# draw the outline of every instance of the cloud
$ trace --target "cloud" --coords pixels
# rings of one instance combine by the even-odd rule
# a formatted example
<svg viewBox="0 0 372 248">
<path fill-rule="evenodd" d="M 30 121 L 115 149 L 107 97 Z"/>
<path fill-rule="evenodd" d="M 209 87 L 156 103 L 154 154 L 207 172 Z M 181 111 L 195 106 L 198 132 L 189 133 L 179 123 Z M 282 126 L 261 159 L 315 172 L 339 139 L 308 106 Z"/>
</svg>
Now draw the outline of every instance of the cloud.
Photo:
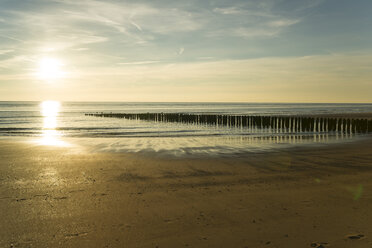
<svg viewBox="0 0 372 248">
<path fill-rule="evenodd" d="M 119 65 L 140 65 L 153 64 L 158 63 L 161 61 L 157 61 L 153 60 L 155 61 L 139 61 L 127 62 L 123 62 L 117 64 Z"/>
<path fill-rule="evenodd" d="M 190 1 L 171 1 L 165 0 L 149 1 L 109 0 L 105 1 L 91 0 L 35 0 L 21 4 L 9 0 L 0 10 L 0 61 L 1 79 L 9 89 L 16 89 L 5 80 L 24 80 L 20 85 L 27 91 L 32 80 L 28 72 L 34 68 L 40 58 L 51 56 L 66 62 L 66 66 L 72 70 L 71 77 L 59 87 L 65 87 L 65 94 L 77 95 L 80 89 L 88 88 L 98 96 L 101 91 L 110 92 L 120 100 L 120 94 L 132 86 L 131 93 L 125 96 L 134 100 L 141 90 L 146 91 L 149 100 L 152 93 L 165 98 L 164 91 L 180 99 L 183 93 L 195 98 L 208 89 L 213 89 L 214 93 L 207 96 L 209 100 L 244 100 L 255 97 L 261 99 L 305 99 L 312 92 L 315 97 L 325 97 L 328 92 L 332 99 L 340 99 L 340 89 L 364 96 L 371 91 L 370 55 L 364 56 L 352 54 L 298 57 L 294 56 L 326 53 L 330 49 L 343 52 L 367 49 L 360 41 L 370 39 L 367 32 L 356 29 L 351 35 L 345 32 L 344 26 L 336 27 L 337 23 L 342 23 L 346 4 L 334 9 L 334 16 L 320 16 L 330 10 L 320 7 L 325 0 L 279 1 L 274 0 Z M 332 18 L 331 22 L 335 27 L 330 36 L 314 27 L 319 15 L 325 23 Z M 275 42 L 283 33 L 290 42 Z M 355 24 L 362 20 L 356 15 Z M 300 24 L 301 28 L 291 28 Z M 270 58 L 266 56 L 284 56 Z M 357 86 L 353 88 L 350 82 Z"/>
<path fill-rule="evenodd" d="M 206 61 L 166 64 L 158 60 L 121 62 L 115 66 L 101 66 L 82 69 L 60 85 L 59 96 L 64 96 L 64 100 L 88 100 L 137 101 L 141 100 L 150 101 L 244 101 L 283 102 L 370 102 L 370 96 L 372 92 L 371 80 L 372 76 L 372 53 L 364 54 L 353 53 L 351 54 L 339 54 L 293 57 L 275 57 L 235 60 Z M 20 95 L 30 96 L 33 88 L 38 89 L 29 74 L 7 74 L 0 75 L 0 81 L 19 80 L 24 80 L 29 83 L 17 92 Z M 84 89 L 89 89 L 89 94 L 81 94 Z M 17 63 L 27 58 L 17 58 Z M 5 87 L 0 84 L 0 91 Z M 35 97 L 40 95 L 35 93 Z"/>
<path fill-rule="evenodd" d="M 283 27 L 287 27 L 295 24 L 301 21 L 298 19 L 278 19 L 280 20 L 270 21 L 268 24 L 269 27 L 279 27 L 279 28 Z"/>
<path fill-rule="evenodd" d="M 90 49 L 86 47 L 79 47 L 81 48 L 76 48 L 73 50 L 78 51 L 86 51 Z"/>
<path fill-rule="evenodd" d="M 140 31 L 143 31 L 141 27 L 139 26 L 141 25 L 139 25 L 133 21 L 131 20 L 130 19 L 130 23 L 134 26 Z"/>
<path fill-rule="evenodd" d="M 210 37 L 227 36 L 232 36 L 239 37 L 247 39 L 260 38 L 270 38 L 278 36 L 288 27 L 300 22 L 299 18 L 298 20 L 293 19 L 291 20 L 287 19 L 277 19 L 273 21 L 262 22 L 256 25 L 250 25 L 234 27 L 230 27 L 226 29 L 223 29 L 209 32 L 207 35 Z"/>
<path fill-rule="evenodd" d="M 11 40 L 20 42 L 24 42 L 25 41 L 20 39 L 7 35 L 0 35 L 0 37 L 1 37 Z"/>
<path fill-rule="evenodd" d="M 26 66 L 30 61 L 34 61 L 34 59 L 32 57 L 24 55 L 15 55 L 15 56 L 8 58 L 0 60 L 0 68 L 10 69 L 12 71 L 19 71 L 23 73 L 26 69 L 27 66 Z M 17 68 L 19 67 L 23 68 L 21 69 Z"/>
<path fill-rule="evenodd" d="M 247 101 L 276 102 L 340 102 L 344 101 L 353 102 L 370 102 L 372 71 L 368 69 L 372 66 L 372 54 L 365 55 L 357 54 L 339 54 L 335 55 L 295 57 L 230 60 L 207 62 L 173 64 L 170 66 L 165 64 L 135 65 L 128 67 L 124 66 L 116 68 L 103 68 L 84 74 L 85 82 L 89 82 L 90 86 L 104 84 L 104 88 L 91 89 L 91 95 L 97 95 L 97 99 L 104 100 L 119 100 L 134 101 L 138 100 L 153 101 L 234 101 L 242 102 Z M 79 89 L 75 88 L 74 94 L 78 94 Z"/>
<path fill-rule="evenodd" d="M 181 9 L 165 7 L 156 7 L 149 4 L 141 3 L 119 2 L 108 2 L 89 0 L 87 1 L 80 2 L 72 1 L 57 1 L 68 6 L 74 6 L 73 10 L 66 12 L 69 16 L 77 19 L 89 21 L 102 24 L 115 29 L 120 32 L 130 35 L 132 32 L 139 31 L 146 31 L 154 33 L 158 33 L 181 32 L 199 29 L 201 24 L 196 20 L 193 13 Z"/>
<path fill-rule="evenodd" d="M 5 50 L 10 49 L 21 51 L 25 55 L 32 55 L 37 52 L 59 54 L 63 56 L 72 57 L 74 52 L 84 51 L 84 60 L 93 64 L 103 57 L 107 57 L 105 61 L 101 60 L 101 64 L 108 63 L 114 65 L 121 62 L 111 56 L 119 56 L 134 61 L 163 60 L 167 61 L 172 60 L 176 61 L 178 56 L 184 54 L 184 47 L 175 52 L 179 44 L 188 44 L 188 57 L 196 60 L 200 57 L 219 57 L 220 53 L 229 58 L 229 53 L 235 54 L 234 49 L 246 49 L 242 46 L 225 48 L 218 46 L 214 39 L 217 37 L 226 44 L 233 43 L 238 40 L 261 39 L 270 39 L 278 36 L 289 27 L 301 22 L 301 18 L 292 13 L 277 10 L 273 1 L 233 1 L 226 3 L 217 2 L 209 3 L 192 2 L 142 1 L 108 1 L 86 0 L 79 1 L 65 0 L 57 0 L 43 1 L 35 0 L 35 4 L 25 7 L 17 5 L 8 9 L 1 9 L 0 13 L 7 17 L 7 23 L 1 29 L 7 34 L 9 41 L 7 47 L 0 47 Z M 23 42 L 15 48 L 12 40 Z M 53 47 L 53 51 L 44 51 L 42 47 Z M 215 51 L 216 54 L 209 54 L 208 49 Z"/>
<path fill-rule="evenodd" d="M 299 89 L 308 87 L 309 88 L 321 86 L 330 89 L 335 86 L 344 87 L 353 87 L 362 82 L 371 84 L 372 71 L 368 69 L 372 66 L 372 54 L 334 54 L 330 55 L 309 56 L 280 58 L 279 57 L 237 60 L 229 60 L 205 62 L 183 63 L 173 64 L 170 66 L 167 64 L 156 64 L 160 61 L 146 61 L 122 63 L 122 65 L 130 64 L 137 65 L 136 67 L 127 68 L 123 67 L 111 68 L 107 68 L 100 70 L 94 70 L 92 75 L 96 76 L 105 75 L 123 75 L 127 82 L 140 78 L 146 78 L 145 82 L 163 83 L 170 82 L 180 85 L 185 81 L 197 85 L 207 83 L 223 84 L 226 85 L 238 83 L 244 88 L 257 87 L 262 87 L 269 91 L 273 89 L 269 87 L 288 89 L 291 87 Z M 148 67 L 142 67 L 146 64 L 154 64 Z M 350 79 L 354 79 L 353 84 L 350 83 Z"/>
<path fill-rule="evenodd" d="M 14 52 L 14 50 L 13 49 L 9 49 L 7 50 L 0 50 L 0 55 L 2 55 Z"/>
<path fill-rule="evenodd" d="M 212 60 L 217 58 L 213 57 L 209 56 L 210 57 L 206 56 L 208 57 L 198 57 L 198 60 Z"/>
<path fill-rule="evenodd" d="M 213 11 L 220 14 L 227 15 L 242 14 L 243 12 L 242 10 L 237 8 L 238 7 L 229 7 L 227 8 L 217 8 L 213 9 Z"/>
<path fill-rule="evenodd" d="M 216 23 L 222 22 L 226 25 L 220 25 L 220 28 L 208 31 L 206 36 L 213 37 L 224 37 L 228 36 L 235 37 L 239 37 L 247 39 L 258 38 L 270 38 L 278 36 L 287 28 L 300 22 L 302 18 L 298 15 L 298 11 L 287 11 L 279 10 L 275 1 L 246 1 L 246 2 L 226 7 L 218 7 L 213 9 L 213 11 L 217 16 Z"/>
<path fill-rule="evenodd" d="M 202 14 L 197 12 L 192 12 L 178 8 L 163 6 L 158 6 L 147 3 L 140 3 L 124 1 L 117 2 L 88 0 L 82 1 L 65 1 L 56 0 L 40 3 L 43 8 L 19 8 L 0 11 L 6 13 L 9 18 L 9 23 L 6 38 L 19 41 L 27 40 L 28 43 L 52 43 L 61 50 L 78 47 L 87 44 L 93 44 L 107 42 L 111 40 L 114 45 L 120 43 L 128 45 L 147 45 L 152 42 L 160 36 L 172 36 L 176 33 L 191 32 L 201 29 L 203 25 Z M 17 34 L 20 38 L 13 38 L 17 36 L 11 34 Z M 20 33 L 19 30 L 23 30 L 27 32 Z M 28 37 L 21 37 L 28 33 Z"/>
<path fill-rule="evenodd" d="M 257 28 L 248 28 L 240 27 L 242 28 L 237 28 L 233 30 L 232 30 L 231 34 L 235 36 L 246 38 L 265 37 L 271 37 L 276 36 L 279 34 L 280 30 L 279 29 L 275 29 Z"/>
<path fill-rule="evenodd" d="M 185 49 L 184 47 L 180 47 L 178 53 L 178 55 L 182 55 L 184 53 Z"/>
</svg>

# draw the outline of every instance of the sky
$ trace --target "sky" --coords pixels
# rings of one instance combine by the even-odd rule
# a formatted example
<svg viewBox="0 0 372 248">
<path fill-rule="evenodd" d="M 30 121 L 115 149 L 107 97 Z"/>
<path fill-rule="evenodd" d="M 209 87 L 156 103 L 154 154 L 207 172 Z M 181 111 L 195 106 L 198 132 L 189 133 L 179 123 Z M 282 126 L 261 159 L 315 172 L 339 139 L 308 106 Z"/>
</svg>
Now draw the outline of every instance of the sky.
<svg viewBox="0 0 372 248">
<path fill-rule="evenodd" d="M 106 101 L 191 102 L 372 102 L 372 1 L 368 0 L 190 0 L 149 0 L 126 1 L 110 0 L 104 1 L 86 0 L 0 0 L 0 101 L 15 100 Z"/>
</svg>

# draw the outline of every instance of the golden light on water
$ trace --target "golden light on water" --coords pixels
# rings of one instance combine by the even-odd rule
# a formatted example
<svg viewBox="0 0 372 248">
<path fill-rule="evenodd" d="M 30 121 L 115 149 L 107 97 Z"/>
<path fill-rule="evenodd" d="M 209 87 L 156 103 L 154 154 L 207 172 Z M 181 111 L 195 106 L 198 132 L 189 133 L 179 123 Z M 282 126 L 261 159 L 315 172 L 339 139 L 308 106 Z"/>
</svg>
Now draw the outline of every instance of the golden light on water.
<svg viewBox="0 0 372 248">
<path fill-rule="evenodd" d="M 60 109 L 60 102 L 56 101 L 45 101 L 40 104 L 43 121 L 42 138 L 37 142 L 42 145 L 53 146 L 65 146 L 68 144 L 59 138 L 62 134 L 57 130 L 58 124 L 57 119 Z"/>
<path fill-rule="evenodd" d="M 60 103 L 57 101 L 43 101 L 41 105 L 42 111 L 41 111 L 43 116 L 46 117 L 57 117 L 59 112 L 60 107 Z"/>
<path fill-rule="evenodd" d="M 57 126 L 57 117 L 59 112 L 60 104 L 59 102 L 55 101 L 43 101 L 41 105 L 41 110 L 43 118 L 43 123 L 44 121 L 43 128 L 46 129 L 55 129 Z"/>
</svg>

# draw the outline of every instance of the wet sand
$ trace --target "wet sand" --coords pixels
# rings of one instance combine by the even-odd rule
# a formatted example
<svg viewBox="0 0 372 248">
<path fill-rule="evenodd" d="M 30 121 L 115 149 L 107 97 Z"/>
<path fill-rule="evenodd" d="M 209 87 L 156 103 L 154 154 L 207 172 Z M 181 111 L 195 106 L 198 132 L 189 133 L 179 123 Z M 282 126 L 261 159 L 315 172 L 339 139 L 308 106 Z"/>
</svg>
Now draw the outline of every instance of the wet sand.
<svg viewBox="0 0 372 248">
<path fill-rule="evenodd" d="M 73 148 L 62 148 L 39 146 L 9 141 L 0 140 L 0 247 L 241 247 L 372 247 L 372 139 L 356 142 L 276 150 L 269 152 L 248 154 L 244 157 L 215 159 L 199 158 L 158 158 L 126 154 L 76 152 Z"/>
</svg>

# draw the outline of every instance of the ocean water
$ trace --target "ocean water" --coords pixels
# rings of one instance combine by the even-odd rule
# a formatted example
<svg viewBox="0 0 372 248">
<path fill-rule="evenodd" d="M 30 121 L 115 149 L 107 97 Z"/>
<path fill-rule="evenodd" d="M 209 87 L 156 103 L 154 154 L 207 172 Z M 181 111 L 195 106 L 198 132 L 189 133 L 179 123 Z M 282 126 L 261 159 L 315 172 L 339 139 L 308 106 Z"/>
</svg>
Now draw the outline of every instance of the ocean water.
<svg viewBox="0 0 372 248">
<path fill-rule="evenodd" d="M 174 123 L 158 123 L 147 121 L 131 120 L 85 116 L 85 113 L 105 112 L 122 113 L 162 113 L 197 113 L 263 115 L 333 114 L 350 113 L 372 113 L 372 104 L 295 104 L 261 103 L 148 103 L 60 102 L 47 101 L 45 102 L 0 102 L 0 136 L 9 138 L 16 137 L 28 137 L 41 145 L 80 145 L 96 151 L 167 153 L 178 155 L 193 154 L 239 154 L 249 151 L 271 149 L 285 145 L 294 145 L 335 142 L 353 139 L 356 134 L 318 134 L 314 133 L 296 134 L 274 134 L 268 131 L 186 124 Z"/>
</svg>

